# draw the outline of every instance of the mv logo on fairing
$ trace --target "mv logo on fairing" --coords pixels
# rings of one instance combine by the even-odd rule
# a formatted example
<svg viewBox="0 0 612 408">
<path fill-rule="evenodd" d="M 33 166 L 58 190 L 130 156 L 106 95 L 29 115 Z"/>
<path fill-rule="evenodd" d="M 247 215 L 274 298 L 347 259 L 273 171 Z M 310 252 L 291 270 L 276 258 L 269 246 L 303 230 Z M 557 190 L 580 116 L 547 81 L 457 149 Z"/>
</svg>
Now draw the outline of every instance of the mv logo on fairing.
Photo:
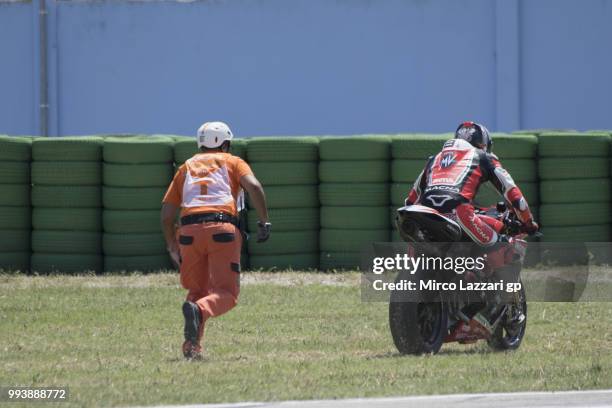
<svg viewBox="0 0 612 408">
<path fill-rule="evenodd" d="M 442 158 L 440 162 L 440 166 L 443 168 L 447 168 L 451 166 L 454 162 L 456 157 L 454 153 L 446 153 Z"/>
</svg>

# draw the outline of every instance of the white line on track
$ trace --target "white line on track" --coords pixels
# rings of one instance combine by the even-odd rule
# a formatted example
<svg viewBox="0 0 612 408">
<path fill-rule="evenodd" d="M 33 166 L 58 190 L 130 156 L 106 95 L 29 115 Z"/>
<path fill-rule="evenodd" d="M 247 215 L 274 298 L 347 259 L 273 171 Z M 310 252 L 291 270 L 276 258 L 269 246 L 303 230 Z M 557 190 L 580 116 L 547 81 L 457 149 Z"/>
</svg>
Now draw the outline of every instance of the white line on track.
<svg viewBox="0 0 612 408">
<path fill-rule="evenodd" d="M 461 394 L 426 396 L 380 398 L 367 398 L 336 400 L 322 400 L 267 402 L 245 402 L 241 403 L 186 405 L 158 406 L 156 408 L 350 408 L 393 408 L 397 407 L 408 408 L 444 408 L 448 407 L 459 408 L 488 408 L 492 407 L 501 408 L 590 408 L 594 407 L 603 408 L 612 408 L 612 390 L 595 390 L 591 391 L 534 392 L 501 393 Z"/>
</svg>

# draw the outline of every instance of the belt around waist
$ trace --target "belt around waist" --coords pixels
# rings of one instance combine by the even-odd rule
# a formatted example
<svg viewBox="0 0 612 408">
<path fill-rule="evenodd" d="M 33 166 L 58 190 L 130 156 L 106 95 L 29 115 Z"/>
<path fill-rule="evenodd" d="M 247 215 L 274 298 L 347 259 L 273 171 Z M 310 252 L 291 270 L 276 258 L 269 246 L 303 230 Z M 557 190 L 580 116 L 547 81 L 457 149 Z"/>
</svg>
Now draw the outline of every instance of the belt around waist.
<svg viewBox="0 0 612 408">
<path fill-rule="evenodd" d="M 238 221 L 237 217 L 231 216 L 227 214 L 223 213 L 197 213 L 195 214 L 188 215 L 181 217 L 180 221 L 182 226 L 193 224 L 198 224 L 202 223 L 215 222 L 230 223 L 234 225 L 238 225 Z"/>
</svg>

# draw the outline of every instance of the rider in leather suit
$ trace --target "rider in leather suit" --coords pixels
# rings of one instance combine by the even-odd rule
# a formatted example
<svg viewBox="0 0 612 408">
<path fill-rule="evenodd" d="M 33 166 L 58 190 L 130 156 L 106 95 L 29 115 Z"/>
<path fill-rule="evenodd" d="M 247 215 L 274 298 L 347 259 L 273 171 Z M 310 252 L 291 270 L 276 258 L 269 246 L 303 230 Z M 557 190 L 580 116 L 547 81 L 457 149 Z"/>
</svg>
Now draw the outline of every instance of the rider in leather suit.
<svg viewBox="0 0 612 408">
<path fill-rule="evenodd" d="M 473 122 L 465 122 L 460 124 L 455 133 L 455 138 L 445 142 L 441 152 L 429 158 L 424 169 L 417 179 L 406 200 L 406 205 L 419 204 L 436 209 L 442 213 L 453 215 L 467 235 L 480 245 L 486 247 L 492 246 L 497 242 L 508 241 L 506 236 L 498 234 L 487 222 L 490 218 L 480 218 L 474 211 L 473 201 L 481 184 L 490 181 L 499 193 L 512 205 L 526 232 L 531 234 L 536 232 L 539 227 L 534 221 L 528 203 L 508 172 L 503 168 L 498 158 L 491 152 L 492 140 L 488 131 L 484 126 Z"/>
</svg>

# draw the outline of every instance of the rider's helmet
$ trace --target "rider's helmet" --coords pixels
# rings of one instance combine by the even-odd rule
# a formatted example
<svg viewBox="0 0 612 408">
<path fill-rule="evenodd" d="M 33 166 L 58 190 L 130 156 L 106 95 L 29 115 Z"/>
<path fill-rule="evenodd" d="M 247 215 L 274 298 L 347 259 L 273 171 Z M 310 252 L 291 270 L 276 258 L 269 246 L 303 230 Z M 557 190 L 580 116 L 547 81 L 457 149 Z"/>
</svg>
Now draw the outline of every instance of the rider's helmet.
<svg viewBox="0 0 612 408">
<path fill-rule="evenodd" d="M 485 126 L 474 122 L 468 121 L 469 122 L 464 122 L 459 125 L 455 133 L 455 139 L 462 139 L 467 141 L 474 147 L 485 150 L 486 152 L 491 153 L 493 143 L 489 132 Z"/>
<path fill-rule="evenodd" d="M 233 134 L 228 125 L 222 122 L 206 122 L 198 129 L 197 136 L 197 144 L 199 149 L 203 147 L 211 149 L 221 147 L 225 141 L 231 141 L 233 138 Z"/>
</svg>

